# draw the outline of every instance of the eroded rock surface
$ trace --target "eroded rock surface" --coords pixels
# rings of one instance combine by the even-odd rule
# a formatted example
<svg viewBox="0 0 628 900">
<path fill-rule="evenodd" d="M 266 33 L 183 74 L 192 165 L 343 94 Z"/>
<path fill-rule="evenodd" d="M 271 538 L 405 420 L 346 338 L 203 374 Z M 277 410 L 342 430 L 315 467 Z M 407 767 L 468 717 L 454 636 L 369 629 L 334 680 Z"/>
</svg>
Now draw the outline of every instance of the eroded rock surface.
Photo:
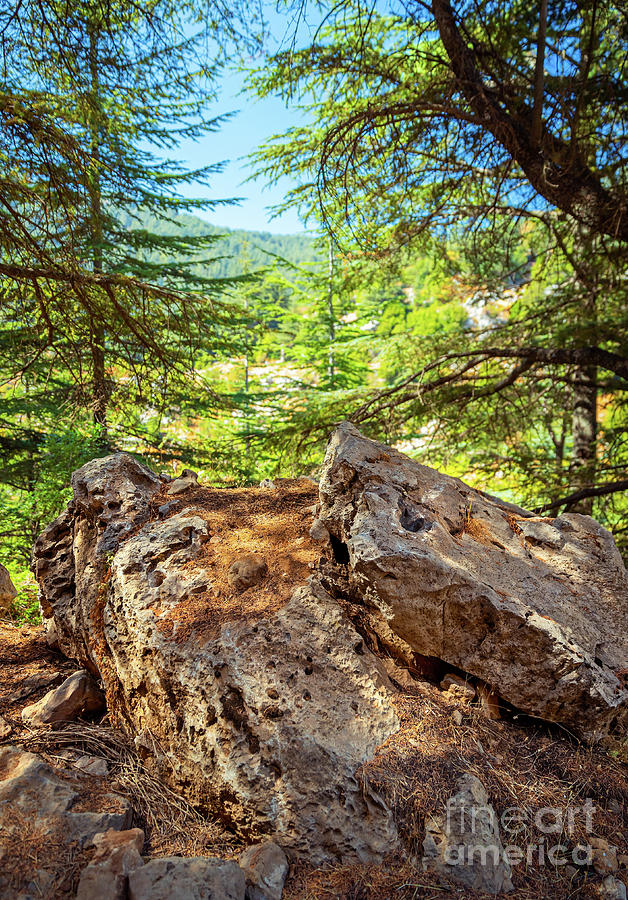
<svg viewBox="0 0 628 900">
<path fill-rule="evenodd" d="M 331 438 L 322 472 L 320 516 L 334 539 L 338 557 L 345 553 L 357 589 L 381 613 L 390 629 L 418 654 L 443 660 L 485 681 L 514 706 L 536 716 L 560 723 L 593 740 L 613 729 L 626 729 L 628 695 L 616 673 L 625 667 L 628 656 L 628 577 L 612 535 L 591 518 L 573 513 L 545 520 L 480 492 L 365 437 L 345 422 Z"/>
<path fill-rule="evenodd" d="M 215 858 L 189 858 L 168 857 L 152 860 L 142 867 L 134 870 L 129 876 L 129 900 L 213 900 L 245 900 L 245 876 L 234 860 L 226 861 Z"/>
<path fill-rule="evenodd" d="M 385 672 L 335 600 L 314 580 L 295 589 L 291 598 L 264 607 L 245 594 L 213 592 L 214 572 L 205 555 L 210 533 L 203 509 L 193 506 L 166 519 L 147 521 L 150 501 L 159 486 L 158 479 L 123 453 L 80 469 L 72 479 L 77 493 L 73 508 L 50 527 L 38 541 L 36 564 L 42 591 L 42 608 L 55 619 L 61 649 L 86 664 L 96 663 L 106 685 L 111 710 L 191 801 L 212 809 L 248 840 L 276 836 L 280 844 L 318 863 L 333 860 L 377 860 L 396 845 L 396 832 L 389 809 L 359 776 L 359 769 L 399 725 L 390 701 L 393 692 Z M 197 602 L 216 618 L 212 624 L 193 611 Z M 290 572 L 290 559 L 272 560 L 272 565 Z M 269 573 L 259 590 L 275 577 Z"/>
</svg>

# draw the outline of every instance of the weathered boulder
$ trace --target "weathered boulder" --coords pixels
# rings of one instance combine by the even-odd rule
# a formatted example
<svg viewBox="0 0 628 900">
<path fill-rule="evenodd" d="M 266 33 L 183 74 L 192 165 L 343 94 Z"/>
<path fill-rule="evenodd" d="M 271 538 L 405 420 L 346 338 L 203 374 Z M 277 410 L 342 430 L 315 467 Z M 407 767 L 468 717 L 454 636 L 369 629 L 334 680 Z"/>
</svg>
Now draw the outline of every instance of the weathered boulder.
<svg viewBox="0 0 628 900">
<path fill-rule="evenodd" d="M 390 701 L 393 691 L 380 662 L 369 652 L 341 606 L 315 580 L 287 592 L 285 602 L 269 592 L 266 606 L 244 594 L 211 593 L 216 568 L 210 568 L 206 508 L 191 507 L 168 518 L 146 521 L 158 480 L 123 453 L 79 469 L 72 482 L 78 494 L 71 509 L 37 541 L 35 565 L 40 577 L 42 608 L 55 618 L 61 649 L 85 665 L 97 665 L 106 686 L 112 715 L 138 738 L 145 754 L 155 754 L 154 761 L 191 800 L 218 813 L 250 841 L 275 836 L 280 844 L 319 863 L 336 859 L 376 860 L 395 847 L 397 837 L 391 814 L 375 792 L 359 777 L 359 769 L 399 726 Z M 102 523 L 92 509 L 93 497 L 105 512 Z M 136 503 L 132 501 L 134 477 L 138 480 Z"/>
<path fill-rule="evenodd" d="M 95 680 L 86 670 L 79 670 L 67 678 L 60 686 L 44 695 L 39 701 L 24 708 L 21 714 L 23 721 L 31 727 L 38 727 L 59 722 L 72 720 L 84 714 L 102 709 L 104 705 L 104 697 Z"/>
<path fill-rule="evenodd" d="M 13 601 L 17 595 L 17 591 L 12 581 L 9 573 L 5 566 L 0 563 L 0 613 L 9 611 Z"/>
<path fill-rule="evenodd" d="M 589 517 L 573 513 L 546 520 L 466 486 L 463 482 L 417 463 L 396 450 L 363 437 L 350 423 L 343 423 L 331 438 L 322 471 L 320 516 L 332 536 L 338 558 L 346 557 L 357 589 L 382 614 L 391 630 L 420 655 L 436 657 L 483 680 L 519 710 L 562 724 L 593 740 L 613 729 L 626 728 L 628 695 L 616 674 L 628 660 L 628 576 L 611 534 Z"/>
<path fill-rule="evenodd" d="M 425 824 L 423 867 L 427 870 L 434 871 L 473 890 L 494 894 L 512 890 L 511 867 L 501 842 L 497 814 L 490 804 L 487 792 L 480 780 L 474 775 L 467 774 L 459 780 L 456 793 L 448 799 L 444 812 L 428 819 Z"/>
<path fill-rule="evenodd" d="M 167 857 L 153 860 L 129 873 L 129 900 L 210 900 L 245 900 L 245 877 L 235 860 L 225 861 L 220 859 L 198 857 L 192 858 Z"/>
</svg>

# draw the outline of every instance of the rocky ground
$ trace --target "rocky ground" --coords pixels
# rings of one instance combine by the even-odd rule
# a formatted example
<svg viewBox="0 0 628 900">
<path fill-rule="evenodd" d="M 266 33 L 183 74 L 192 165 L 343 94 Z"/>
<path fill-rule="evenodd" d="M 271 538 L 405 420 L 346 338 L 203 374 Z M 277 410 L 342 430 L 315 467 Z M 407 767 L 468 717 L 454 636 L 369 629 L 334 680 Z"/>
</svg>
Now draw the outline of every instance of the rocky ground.
<svg viewBox="0 0 628 900">
<path fill-rule="evenodd" d="M 625 575 L 608 534 L 584 516 L 542 521 L 416 464 L 345 429 L 331 443 L 320 487 L 308 479 L 279 481 L 251 489 L 219 490 L 199 486 L 192 473 L 166 483 L 124 454 L 86 465 L 73 479 L 75 502 L 39 540 L 35 559 L 46 623 L 37 629 L 0 625 L 0 893 L 1 897 L 180 898 L 287 900 L 455 897 L 624 897 L 628 878 L 627 784 L 625 760 Z M 495 848 L 480 862 L 455 856 L 455 852 Z"/>
</svg>

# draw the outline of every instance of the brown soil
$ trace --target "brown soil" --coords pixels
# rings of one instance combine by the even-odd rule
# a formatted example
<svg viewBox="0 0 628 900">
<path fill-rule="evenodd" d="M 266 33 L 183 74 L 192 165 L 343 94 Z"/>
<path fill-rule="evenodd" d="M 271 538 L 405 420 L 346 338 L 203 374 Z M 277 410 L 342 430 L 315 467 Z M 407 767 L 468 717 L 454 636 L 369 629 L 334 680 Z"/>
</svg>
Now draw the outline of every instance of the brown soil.
<svg viewBox="0 0 628 900">
<path fill-rule="evenodd" d="M 207 590 L 183 600 L 160 617 L 159 626 L 163 633 L 182 643 L 193 637 L 206 641 L 217 635 L 223 624 L 262 615 L 271 615 L 288 602 L 296 586 L 304 583 L 321 554 L 321 546 L 309 536 L 318 495 L 316 484 L 308 479 L 276 479 L 277 489 L 260 488 L 222 489 L 199 488 L 188 494 L 170 514 L 182 512 L 191 505 L 190 515 L 200 515 L 207 521 L 210 535 L 199 556 L 189 562 L 181 571 L 207 574 Z M 268 565 L 268 573 L 259 584 L 238 593 L 231 588 L 228 581 L 229 568 L 234 561 L 249 555 L 261 557 Z"/>
</svg>

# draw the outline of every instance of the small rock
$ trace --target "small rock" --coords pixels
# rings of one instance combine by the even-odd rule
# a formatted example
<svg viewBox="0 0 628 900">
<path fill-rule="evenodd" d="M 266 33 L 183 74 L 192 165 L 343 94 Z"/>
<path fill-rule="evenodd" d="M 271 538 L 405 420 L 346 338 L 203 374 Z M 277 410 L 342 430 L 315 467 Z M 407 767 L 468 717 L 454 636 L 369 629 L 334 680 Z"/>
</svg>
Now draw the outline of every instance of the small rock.
<svg viewBox="0 0 628 900">
<path fill-rule="evenodd" d="M 461 711 L 456 709 L 452 714 L 452 718 L 455 724 L 459 726 L 462 725 L 463 720 L 463 716 L 461 712 L 459 712 Z"/>
<path fill-rule="evenodd" d="M 125 831 L 110 830 L 95 835 L 93 841 L 97 851 L 88 865 L 82 872 L 75 900 L 125 900 L 128 893 L 128 874 L 144 864 L 140 854 L 144 845 L 145 836 L 141 829 L 135 828 Z"/>
<path fill-rule="evenodd" d="M 620 854 L 617 856 L 618 864 L 621 868 L 628 868 L 628 854 Z"/>
<path fill-rule="evenodd" d="M 423 868 L 428 871 L 434 871 L 473 890 L 494 894 L 512 890 L 511 869 L 500 839 L 498 817 L 488 800 L 488 794 L 478 777 L 468 774 L 460 778 L 457 792 L 447 801 L 447 812 L 427 819 L 425 825 L 426 833 L 423 845 Z"/>
<path fill-rule="evenodd" d="M 0 740 L 4 739 L 10 735 L 12 731 L 12 726 L 0 715 Z"/>
<path fill-rule="evenodd" d="M 407 668 L 396 665 L 393 659 L 385 657 L 382 661 L 389 677 L 395 681 L 403 690 L 408 690 L 416 687 L 416 683 Z"/>
<path fill-rule="evenodd" d="M 287 858 L 283 850 L 273 842 L 269 841 L 265 843 L 248 847 L 239 858 L 239 864 L 244 873 L 246 881 L 246 900 L 281 900 L 283 889 L 287 875 L 289 866 Z"/>
<path fill-rule="evenodd" d="M 312 539 L 316 541 L 328 543 L 330 540 L 330 536 L 327 529 L 319 518 L 316 518 L 309 530 L 309 534 Z"/>
<path fill-rule="evenodd" d="M 617 871 L 618 867 L 617 848 L 604 839 L 603 838 L 591 837 L 589 841 L 592 851 L 592 860 L 594 869 L 598 874 L 605 875 Z"/>
<path fill-rule="evenodd" d="M 191 900 L 245 900 L 245 875 L 234 860 L 225 861 L 217 858 L 189 858 L 168 857 L 153 860 L 129 873 L 129 900 Z"/>
<path fill-rule="evenodd" d="M 42 623 L 45 633 L 45 638 L 47 646 L 51 649 L 55 650 L 59 650 L 59 646 L 58 633 L 54 619 L 52 617 L 48 618 L 43 618 Z"/>
<path fill-rule="evenodd" d="M 24 723 L 32 727 L 38 727 L 48 724 L 75 719 L 87 712 L 96 711 L 104 707 L 104 697 L 93 677 L 85 670 L 79 670 L 69 677 L 57 688 L 49 692 L 36 703 L 25 707 L 21 714 Z"/>
<path fill-rule="evenodd" d="M 618 815 L 623 815 L 623 805 L 620 801 L 615 798 L 612 798 L 608 800 L 607 809 L 612 813 Z"/>
<path fill-rule="evenodd" d="M 607 875 L 599 887 L 599 896 L 605 900 L 627 900 L 626 885 L 612 875 Z"/>
<path fill-rule="evenodd" d="M 107 775 L 109 770 L 106 760 L 93 756 L 83 755 L 74 761 L 73 765 L 85 773 L 91 775 L 99 777 L 103 777 Z"/>
<path fill-rule="evenodd" d="M 0 563 L 0 612 L 7 612 L 10 610 L 13 600 L 17 595 L 17 591 L 12 581 L 9 573 L 5 566 Z"/>
<path fill-rule="evenodd" d="M 565 866 L 564 871 L 565 875 L 571 879 L 577 877 L 580 873 L 578 869 L 574 866 L 568 864 Z"/>
<path fill-rule="evenodd" d="M 103 794 L 100 802 L 107 807 L 107 812 L 73 812 L 69 818 L 78 840 L 79 847 L 87 846 L 93 839 L 94 835 L 112 829 L 116 831 L 122 831 L 128 829 L 132 825 L 133 811 L 129 801 L 126 797 L 116 793 Z"/>
<path fill-rule="evenodd" d="M 170 483 L 167 489 L 168 496 L 176 496 L 181 494 L 192 488 L 198 487 L 198 474 L 192 470 L 188 469 L 184 469 L 180 476 L 179 476 Z"/>
<path fill-rule="evenodd" d="M 268 566 L 262 557 L 254 555 L 249 555 L 236 560 L 231 564 L 228 574 L 228 580 L 230 587 L 237 591 L 242 591 L 261 582 L 268 572 Z"/>
<path fill-rule="evenodd" d="M 176 509 L 178 505 L 178 501 L 171 501 L 158 507 L 158 517 L 161 519 L 165 518 L 172 512 Z"/>
<path fill-rule="evenodd" d="M 260 483 L 260 488 L 269 490 L 273 490 L 277 489 L 277 486 L 273 480 L 265 478 Z"/>
<path fill-rule="evenodd" d="M 459 699 L 470 700 L 474 700 L 476 692 L 474 687 L 467 681 L 452 673 L 450 673 L 441 681 L 440 686 L 442 690 Z"/>
<path fill-rule="evenodd" d="M 490 686 L 483 684 L 478 684 L 477 691 L 480 702 L 480 707 L 484 715 L 491 720 L 497 720 L 501 719 L 501 715 L 499 707 L 499 696 Z"/>
<path fill-rule="evenodd" d="M 75 811 L 79 795 L 72 785 L 57 775 L 41 757 L 10 745 L 0 746 L 0 771 L 4 772 L 0 783 L 0 833 L 19 833 L 25 818 L 37 829 L 45 833 L 58 832 L 68 841 L 83 847 L 90 843 L 96 834 L 111 828 L 118 830 L 128 828 L 132 819 L 132 809 L 127 799 L 121 795 L 110 793 L 94 801 L 91 810 Z M 97 811 L 100 804 L 104 805 L 107 812 Z M 0 886 L 0 896 L 4 895 Z M 0 866 L 0 885 L 2 872 Z"/>
</svg>

